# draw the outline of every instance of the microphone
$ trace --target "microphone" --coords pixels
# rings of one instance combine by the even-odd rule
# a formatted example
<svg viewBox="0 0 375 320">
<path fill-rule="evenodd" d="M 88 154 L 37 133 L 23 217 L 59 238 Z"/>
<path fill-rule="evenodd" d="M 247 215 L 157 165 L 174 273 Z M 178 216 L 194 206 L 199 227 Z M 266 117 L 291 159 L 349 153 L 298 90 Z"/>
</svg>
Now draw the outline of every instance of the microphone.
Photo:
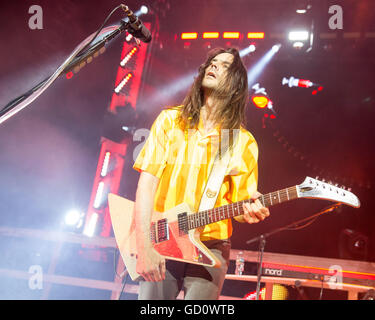
<svg viewBox="0 0 375 320">
<path fill-rule="evenodd" d="M 152 37 L 151 38 L 151 33 L 143 24 L 135 14 L 125 5 L 121 4 L 121 7 L 126 14 L 127 14 L 129 21 L 129 27 L 127 31 L 136 38 L 137 38 L 143 42 L 147 43 L 151 41 Z"/>
</svg>

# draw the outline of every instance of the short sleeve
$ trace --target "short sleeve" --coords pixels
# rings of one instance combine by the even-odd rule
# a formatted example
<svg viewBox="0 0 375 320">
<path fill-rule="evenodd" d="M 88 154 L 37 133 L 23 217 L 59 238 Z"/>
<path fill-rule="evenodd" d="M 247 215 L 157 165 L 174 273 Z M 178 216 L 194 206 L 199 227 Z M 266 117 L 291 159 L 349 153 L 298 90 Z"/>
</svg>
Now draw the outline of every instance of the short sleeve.
<svg viewBox="0 0 375 320">
<path fill-rule="evenodd" d="M 256 142 L 254 138 L 250 135 L 246 141 L 242 141 L 243 143 L 240 150 L 235 153 L 236 155 L 234 163 L 232 169 L 232 173 L 230 176 L 230 191 L 227 196 L 228 200 L 232 203 L 248 199 L 250 199 L 256 190 L 257 192 L 258 176 L 258 147 Z M 242 218 L 239 218 L 238 221 L 242 222 Z"/>
<path fill-rule="evenodd" d="M 154 122 L 151 128 L 150 133 L 137 158 L 133 166 L 134 169 L 140 172 L 145 171 L 159 178 L 160 178 L 165 167 L 168 154 L 168 147 L 169 141 L 168 132 L 171 128 L 171 119 L 167 115 L 166 109 L 159 114 L 159 115 Z"/>
</svg>

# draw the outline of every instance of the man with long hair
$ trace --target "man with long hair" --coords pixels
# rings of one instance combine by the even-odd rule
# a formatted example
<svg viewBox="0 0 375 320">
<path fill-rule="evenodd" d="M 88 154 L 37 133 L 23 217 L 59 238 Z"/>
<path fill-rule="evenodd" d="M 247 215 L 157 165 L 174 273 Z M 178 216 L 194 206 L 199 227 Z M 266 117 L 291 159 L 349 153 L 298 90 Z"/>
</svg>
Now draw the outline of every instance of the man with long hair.
<svg viewBox="0 0 375 320">
<path fill-rule="evenodd" d="M 135 214 L 138 259 L 136 270 L 145 279 L 140 282 L 139 299 L 153 299 L 160 300 L 175 299 L 182 287 L 184 289 L 185 299 L 218 299 L 220 294 L 229 263 L 230 245 L 230 238 L 232 234 L 232 220 L 228 219 L 206 225 L 201 231 L 200 239 L 221 262 L 221 268 L 216 268 L 166 259 L 153 248 L 150 235 L 151 217 L 153 212 L 164 212 L 184 202 L 189 204 L 197 213 L 217 152 L 220 152 L 221 134 L 224 129 L 230 132 L 229 147 L 231 156 L 215 205 L 217 207 L 243 200 L 253 199 L 243 204 L 243 214 L 234 218 L 239 222 L 256 223 L 265 219 L 271 213 L 258 200 L 257 184 L 258 174 L 257 166 L 258 148 L 254 137 L 243 127 L 245 107 L 248 99 L 247 73 L 237 49 L 232 48 L 224 49 L 218 48 L 209 52 L 206 62 L 200 66 L 198 75 L 181 106 L 163 110 L 152 125 L 150 134 L 135 162 L 134 168 L 141 172 L 136 193 Z"/>
</svg>

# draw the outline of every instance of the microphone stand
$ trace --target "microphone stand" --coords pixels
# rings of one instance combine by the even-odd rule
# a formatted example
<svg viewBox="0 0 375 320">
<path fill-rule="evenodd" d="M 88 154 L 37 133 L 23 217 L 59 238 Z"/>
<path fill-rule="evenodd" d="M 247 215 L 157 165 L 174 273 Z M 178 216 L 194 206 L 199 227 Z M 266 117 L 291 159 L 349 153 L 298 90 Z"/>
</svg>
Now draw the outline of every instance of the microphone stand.
<svg viewBox="0 0 375 320">
<path fill-rule="evenodd" d="M 272 235 L 281 231 L 287 230 L 291 228 L 298 228 L 301 224 L 306 222 L 306 224 L 312 220 L 325 213 L 330 212 L 338 208 L 343 203 L 336 203 L 323 209 L 315 214 L 303 219 L 291 223 L 283 227 L 278 228 L 271 231 L 267 233 L 246 241 L 246 244 L 250 244 L 254 242 L 259 241 L 259 248 L 258 252 L 259 254 L 257 274 L 256 300 L 259 300 L 260 286 L 262 274 L 263 255 L 266 242 L 266 238 Z"/>
<path fill-rule="evenodd" d="M 263 256 L 266 240 L 263 234 L 260 236 L 259 253 L 258 266 L 257 273 L 257 277 L 256 296 L 256 300 L 259 300 L 260 289 L 260 285 L 262 272 Z"/>
<path fill-rule="evenodd" d="M 81 43 L 67 59 L 56 71 L 55 73 L 44 80 L 25 93 L 9 102 L 5 107 L 0 110 L 0 124 L 31 103 L 59 77 L 64 72 L 68 72 L 83 61 L 97 52 L 108 42 L 124 31 L 129 29 L 131 23 L 121 20 L 118 27 L 108 35 L 104 37 L 99 41 L 90 46 L 89 45 L 95 39 L 86 40 Z"/>
</svg>

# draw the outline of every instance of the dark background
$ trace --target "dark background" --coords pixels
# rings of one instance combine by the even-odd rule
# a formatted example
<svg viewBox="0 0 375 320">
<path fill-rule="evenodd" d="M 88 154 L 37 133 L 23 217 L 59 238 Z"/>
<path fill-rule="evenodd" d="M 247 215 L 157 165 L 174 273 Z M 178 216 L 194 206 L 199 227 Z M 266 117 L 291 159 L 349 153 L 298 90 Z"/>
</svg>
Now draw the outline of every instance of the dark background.
<svg viewBox="0 0 375 320">
<path fill-rule="evenodd" d="M 278 118 L 265 121 L 262 111 L 249 104 L 247 111 L 247 128 L 254 134 L 259 146 L 259 192 L 266 193 L 301 183 L 306 176 L 319 177 L 351 188 L 361 201 L 360 209 L 343 206 L 335 212 L 321 216 L 312 224 L 300 230 L 280 232 L 267 239 L 266 251 L 320 257 L 375 261 L 374 209 L 373 198 L 374 167 L 373 118 L 375 114 L 374 92 L 374 38 L 364 39 L 363 33 L 374 32 L 375 1 L 312 1 L 312 10 L 302 17 L 294 12 L 301 1 L 222 1 L 130 1 L 126 4 L 135 11 L 144 3 L 151 6 L 153 13 L 143 18 L 155 25 L 155 16 L 159 19 L 160 29 L 150 46 L 150 53 L 137 107 L 138 127 L 148 128 L 163 106 L 180 104 L 188 87 L 174 94 L 167 88 L 185 75 L 194 72 L 205 59 L 208 48 L 205 41 L 197 40 L 184 50 L 184 42 L 174 38 L 182 32 L 197 31 L 265 31 L 266 39 L 257 43 L 257 51 L 243 59 L 249 69 L 276 43 L 282 43 L 281 48 L 257 79 L 273 101 Z M 97 164 L 104 119 L 112 94 L 123 41 L 123 36 L 111 41 L 105 52 L 71 79 L 60 78 L 31 105 L 0 125 L 0 226 L 59 230 L 66 211 L 74 207 L 86 211 Z M 80 42 L 99 28 L 107 15 L 120 3 L 115 1 L 1 1 L 0 22 L 1 49 L 0 54 L 0 108 L 54 72 Z M 331 203 L 326 201 L 302 199 L 270 208 L 272 216 L 262 223 L 252 225 L 234 224 L 233 248 L 258 250 L 257 242 L 247 247 L 246 240 L 314 214 Z M 269 33 L 284 33 L 301 24 L 310 27 L 313 20 L 316 34 L 311 52 L 293 49 L 288 41 L 268 38 Z M 48 262 L 49 252 L 38 243 L 26 242 L 22 244 L 7 237 L 1 240 L 4 248 L 13 252 L 9 259 L 2 261 L 7 268 L 26 269 L 20 261 L 27 251 L 42 254 Z M 281 78 L 290 76 L 312 80 L 325 88 L 316 95 L 312 95 L 312 89 L 290 88 L 281 85 Z M 121 190 L 124 196 L 133 199 L 138 176 L 131 168 L 133 159 L 128 155 Z M 328 27 L 328 7 L 333 4 L 341 4 L 344 14 L 344 29 L 332 31 Z M 39 4 L 43 10 L 43 30 L 32 30 L 28 28 L 29 6 Z M 346 228 L 359 234 L 353 243 L 339 237 Z M 343 32 L 363 32 L 360 39 L 342 39 Z M 338 39 L 322 40 L 318 35 L 325 32 L 337 32 Z M 101 273 L 103 278 L 112 279 L 113 267 L 109 261 L 109 269 Z M 119 10 L 107 23 L 113 24 L 123 17 Z M 211 41 L 211 47 L 227 45 L 225 40 Z M 250 43 L 243 40 L 232 45 L 242 48 Z M 65 260 L 73 269 L 74 254 Z"/>
</svg>

